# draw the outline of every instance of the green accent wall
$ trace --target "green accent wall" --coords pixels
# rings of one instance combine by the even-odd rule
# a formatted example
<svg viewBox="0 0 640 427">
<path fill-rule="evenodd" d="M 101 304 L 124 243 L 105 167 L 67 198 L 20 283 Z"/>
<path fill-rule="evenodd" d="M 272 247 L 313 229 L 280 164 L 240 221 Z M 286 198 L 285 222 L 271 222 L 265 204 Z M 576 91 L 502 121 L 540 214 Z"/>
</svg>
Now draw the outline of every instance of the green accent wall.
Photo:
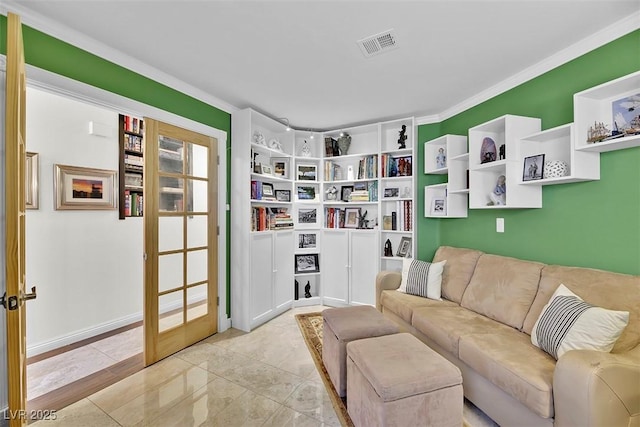
<svg viewBox="0 0 640 427">
<path fill-rule="evenodd" d="M 27 26 L 23 24 L 23 32 L 25 59 L 28 64 L 72 79 L 143 103 L 227 132 L 227 146 L 230 147 L 231 135 L 231 115 L 224 111 L 102 58 Z M 7 18 L 0 14 L 0 53 L 6 54 L 6 34 Z M 229 204 L 230 190 L 231 152 L 229 147 L 227 156 L 227 200 L 223 202 Z M 228 211 L 226 216 L 227 238 L 227 254 L 230 253 L 230 215 Z M 226 311 L 230 314 L 230 278 L 227 272 L 226 284 L 227 292 Z M 230 271 L 230 261 L 227 256 L 226 272 Z"/>
<path fill-rule="evenodd" d="M 424 203 L 419 198 L 418 237 L 418 257 L 430 260 L 439 245 L 474 248 L 490 253 L 555 264 L 596 268 L 631 274 L 640 274 L 640 147 L 601 153 L 601 177 L 599 181 L 543 186 L 543 205 L 541 209 L 469 210 L 468 219 L 438 219 L 424 218 Z M 467 135 L 469 128 L 507 114 L 542 118 L 542 130 L 573 122 L 573 94 L 600 84 L 640 70 L 640 29 L 624 36 L 478 105 L 437 124 L 422 125 L 418 127 L 419 156 L 417 170 L 422 172 L 418 179 L 420 193 L 425 185 L 447 181 L 445 177 L 423 175 L 423 142 L 445 134 Z M 498 217 L 505 218 L 505 233 L 495 233 L 495 223 Z"/>
</svg>

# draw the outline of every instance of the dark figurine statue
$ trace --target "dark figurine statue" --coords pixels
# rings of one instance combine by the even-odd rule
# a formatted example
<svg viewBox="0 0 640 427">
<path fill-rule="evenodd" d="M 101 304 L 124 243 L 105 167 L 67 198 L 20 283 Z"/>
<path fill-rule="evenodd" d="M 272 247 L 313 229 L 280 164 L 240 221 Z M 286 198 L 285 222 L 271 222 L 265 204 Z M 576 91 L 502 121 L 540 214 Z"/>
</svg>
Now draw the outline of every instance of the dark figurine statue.
<svg viewBox="0 0 640 427">
<path fill-rule="evenodd" d="M 393 256 L 392 245 L 390 240 L 388 238 L 385 243 L 384 250 L 384 256 Z"/>
<path fill-rule="evenodd" d="M 297 300 L 299 299 L 299 283 L 296 279 L 295 281 L 294 294 L 294 299 Z"/>
<path fill-rule="evenodd" d="M 399 131 L 399 140 L 398 138 L 399 149 L 403 149 L 406 148 L 406 141 L 408 137 L 406 134 L 406 125 L 402 125 L 401 131 Z"/>
<path fill-rule="evenodd" d="M 500 160 L 504 160 L 506 157 L 506 148 L 505 144 L 501 144 L 499 148 L 499 158 Z"/>
<path fill-rule="evenodd" d="M 305 298 L 311 298 L 312 296 L 310 291 L 311 285 L 310 287 L 310 282 L 309 280 L 305 286 Z"/>
</svg>

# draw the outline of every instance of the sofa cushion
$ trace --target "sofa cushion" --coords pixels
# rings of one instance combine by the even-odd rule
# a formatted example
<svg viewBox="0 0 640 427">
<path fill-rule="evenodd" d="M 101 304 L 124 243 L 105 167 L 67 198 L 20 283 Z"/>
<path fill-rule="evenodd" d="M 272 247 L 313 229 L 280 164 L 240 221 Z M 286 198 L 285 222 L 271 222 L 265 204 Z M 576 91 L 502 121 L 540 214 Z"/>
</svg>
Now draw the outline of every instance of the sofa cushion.
<svg viewBox="0 0 640 427">
<path fill-rule="evenodd" d="M 432 307 L 441 307 L 445 306 L 452 307 L 458 307 L 458 304 L 451 301 L 443 300 L 433 300 L 417 296 L 407 294 L 394 290 L 384 290 L 381 295 L 381 304 L 383 312 L 386 311 L 391 311 L 410 325 L 414 308 L 427 306 Z"/>
<path fill-rule="evenodd" d="M 444 349 L 455 356 L 458 356 L 458 346 L 460 337 L 467 335 L 476 335 L 489 333 L 503 329 L 507 330 L 512 328 L 469 310 L 459 306 L 441 307 L 435 307 L 416 307 L 413 311 L 412 326 L 433 340 Z"/>
<path fill-rule="evenodd" d="M 543 309 L 532 331 L 531 342 L 558 360 L 568 350 L 581 349 L 610 352 L 629 320 L 629 312 L 608 310 L 586 303 L 578 296 L 561 284 L 552 296 L 549 302 Z"/>
<path fill-rule="evenodd" d="M 402 277 L 401 284 L 398 291 L 413 295 L 439 300 L 441 299 L 441 285 L 443 269 L 447 261 L 432 263 L 416 259 L 406 258 L 403 261 Z"/>
<path fill-rule="evenodd" d="M 461 306 L 518 329 L 522 328 L 524 320 L 533 302 L 536 295 L 540 278 L 540 274 L 544 264 L 536 262 L 526 261 L 508 257 L 485 254 L 479 258 L 473 275 L 461 301 Z"/>
<path fill-rule="evenodd" d="M 611 351 L 613 353 L 622 353 L 630 350 L 640 343 L 640 291 L 640 276 L 615 273 L 595 269 L 549 265 L 544 267 L 542 271 L 539 289 L 531 309 L 524 322 L 523 331 L 531 334 L 533 327 L 543 308 L 547 304 L 558 285 L 562 283 L 570 290 L 578 295 L 587 303 L 608 309 L 629 312 L 629 324 L 624 330 Z"/>
<path fill-rule="evenodd" d="M 447 263 L 444 268 L 441 289 L 441 293 L 442 297 L 459 304 L 473 274 L 478 258 L 482 255 L 481 251 L 470 249 L 445 246 L 441 246 L 436 252 L 432 262 L 440 262 L 446 259 Z"/>
<path fill-rule="evenodd" d="M 459 358 L 485 378 L 543 418 L 549 418 L 554 416 L 553 391 L 552 385 L 556 361 L 549 355 L 531 344 L 529 335 L 514 329 L 499 329 L 494 333 L 479 335 L 466 335 L 461 337 L 459 347 Z"/>
</svg>

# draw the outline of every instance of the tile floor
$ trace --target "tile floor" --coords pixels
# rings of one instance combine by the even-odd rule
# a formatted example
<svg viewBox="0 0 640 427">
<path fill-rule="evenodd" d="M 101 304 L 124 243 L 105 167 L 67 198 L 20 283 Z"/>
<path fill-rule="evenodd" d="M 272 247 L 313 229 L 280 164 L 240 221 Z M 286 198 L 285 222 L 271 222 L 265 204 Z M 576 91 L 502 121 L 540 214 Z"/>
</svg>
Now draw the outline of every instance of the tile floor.
<svg viewBox="0 0 640 427">
<path fill-rule="evenodd" d="M 57 412 L 57 420 L 38 421 L 32 425 L 37 427 L 58 426 L 72 427 L 77 426 L 237 426 L 338 426 L 339 422 L 324 386 L 302 337 L 294 317 L 297 313 L 322 310 L 321 305 L 290 310 L 248 334 L 234 329 L 217 334 Z M 495 426 L 480 412 L 466 404 L 465 415 L 473 427 Z"/>
</svg>

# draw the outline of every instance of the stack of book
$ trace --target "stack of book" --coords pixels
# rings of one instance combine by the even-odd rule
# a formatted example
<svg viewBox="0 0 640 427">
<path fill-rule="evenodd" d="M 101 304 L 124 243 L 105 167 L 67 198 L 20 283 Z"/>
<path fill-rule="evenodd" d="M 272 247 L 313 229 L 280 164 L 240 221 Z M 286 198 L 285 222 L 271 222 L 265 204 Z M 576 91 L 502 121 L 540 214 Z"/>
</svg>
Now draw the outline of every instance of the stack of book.
<svg viewBox="0 0 640 427">
<path fill-rule="evenodd" d="M 133 170 L 138 170 L 142 172 L 144 164 L 144 161 L 142 157 L 134 155 L 126 154 L 125 155 L 124 161 L 127 168 Z"/>
<path fill-rule="evenodd" d="M 288 229 L 293 228 L 293 220 L 287 209 L 279 208 L 272 208 L 270 216 L 270 229 L 275 230 Z"/>
<path fill-rule="evenodd" d="M 363 201 L 370 201 L 369 195 L 369 191 L 367 190 L 355 190 L 351 192 L 350 197 L 352 202 Z"/>
</svg>

